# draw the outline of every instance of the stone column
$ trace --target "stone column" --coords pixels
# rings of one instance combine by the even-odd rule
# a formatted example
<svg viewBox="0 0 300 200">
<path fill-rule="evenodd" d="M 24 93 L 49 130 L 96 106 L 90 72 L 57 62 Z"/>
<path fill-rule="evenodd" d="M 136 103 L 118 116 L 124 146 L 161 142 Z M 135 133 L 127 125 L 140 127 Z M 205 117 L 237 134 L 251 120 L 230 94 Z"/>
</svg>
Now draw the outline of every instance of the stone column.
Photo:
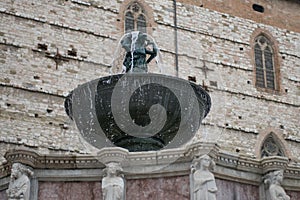
<svg viewBox="0 0 300 200">
<path fill-rule="evenodd" d="M 38 200 L 38 191 L 39 185 L 38 180 L 35 176 L 35 174 L 31 179 L 30 195 L 30 199 L 33 200 Z"/>
</svg>

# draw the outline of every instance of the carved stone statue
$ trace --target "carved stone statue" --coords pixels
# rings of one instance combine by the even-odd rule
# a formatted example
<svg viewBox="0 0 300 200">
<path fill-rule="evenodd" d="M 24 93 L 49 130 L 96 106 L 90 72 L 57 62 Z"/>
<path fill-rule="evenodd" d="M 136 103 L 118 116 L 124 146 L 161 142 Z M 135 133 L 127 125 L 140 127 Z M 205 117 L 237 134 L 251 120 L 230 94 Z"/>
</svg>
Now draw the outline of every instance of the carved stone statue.
<svg viewBox="0 0 300 200">
<path fill-rule="evenodd" d="M 267 200 L 290 200 L 290 198 L 285 192 L 281 185 L 283 178 L 283 171 L 281 170 L 276 170 L 278 171 L 269 172 L 264 178 L 264 182 L 266 186 L 267 192 Z"/>
<path fill-rule="evenodd" d="M 202 155 L 201 157 L 195 158 L 191 167 L 191 171 L 192 185 L 191 194 L 192 200 L 216 200 L 216 195 L 217 189 L 214 176 L 209 170 L 213 170 L 215 164 L 211 158 L 207 155 Z"/>
<path fill-rule="evenodd" d="M 157 48 L 154 42 L 152 42 L 148 39 L 147 38 L 147 34 L 139 32 L 140 31 L 134 31 L 124 36 L 126 37 L 121 40 L 121 44 L 124 49 L 125 49 L 126 53 L 123 63 L 124 72 L 126 72 L 126 73 L 130 71 L 137 72 L 147 72 L 148 70 L 147 65 L 152 59 L 156 57 L 158 49 Z M 146 55 L 150 55 L 149 59 Z"/>
<path fill-rule="evenodd" d="M 30 178 L 33 174 L 33 172 L 26 166 L 20 163 L 15 163 L 12 165 L 11 174 L 11 178 L 7 192 L 8 200 L 29 200 L 30 194 L 30 181 L 29 176 Z"/>
<path fill-rule="evenodd" d="M 123 200 L 124 198 L 124 181 L 121 174 L 120 174 L 122 171 L 122 169 L 119 163 L 111 162 L 112 163 L 108 163 L 106 169 L 105 168 L 106 176 L 102 179 L 102 183 L 103 199 L 106 200 Z"/>
</svg>

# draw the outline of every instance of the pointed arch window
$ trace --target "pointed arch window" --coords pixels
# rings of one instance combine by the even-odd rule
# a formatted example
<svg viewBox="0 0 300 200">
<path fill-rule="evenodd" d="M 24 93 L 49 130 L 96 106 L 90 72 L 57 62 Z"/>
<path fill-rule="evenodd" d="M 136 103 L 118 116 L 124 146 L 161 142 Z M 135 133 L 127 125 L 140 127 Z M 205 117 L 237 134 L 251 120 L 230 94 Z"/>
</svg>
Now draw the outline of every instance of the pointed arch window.
<svg viewBox="0 0 300 200">
<path fill-rule="evenodd" d="M 279 89 L 276 83 L 276 74 L 274 62 L 274 50 L 272 47 L 271 42 L 263 35 L 259 35 L 255 40 L 254 50 L 255 58 L 255 68 L 256 82 L 256 86 L 262 88 L 266 88 L 274 90 L 275 90 Z"/>
<path fill-rule="evenodd" d="M 127 33 L 133 31 L 139 31 L 145 33 L 146 33 L 147 22 L 146 19 L 145 13 L 142 7 L 137 2 L 133 2 L 135 3 L 130 4 L 125 12 L 125 32 Z"/>
<path fill-rule="evenodd" d="M 284 152 L 281 146 L 277 141 L 276 138 L 273 133 L 270 133 L 265 139 L 261 147 L 261 158 L 265 157 L 274 156 L 285 156 Z"/>
</svg>

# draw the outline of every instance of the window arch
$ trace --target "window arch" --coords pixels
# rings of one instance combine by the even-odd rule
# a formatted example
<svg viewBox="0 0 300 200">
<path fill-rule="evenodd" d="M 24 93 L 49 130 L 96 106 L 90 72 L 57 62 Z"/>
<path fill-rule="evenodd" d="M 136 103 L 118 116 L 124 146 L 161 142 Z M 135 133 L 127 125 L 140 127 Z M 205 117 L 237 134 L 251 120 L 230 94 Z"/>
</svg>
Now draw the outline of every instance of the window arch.
<svg viewBox="0 0 300 200">
<path fill-rule="evenodd" d="M 265 88 L 273 90 L 278 90 L 279 88 L 277 81 L 278 77 L 278 73 L 276 72 L 275 63 L 275 54 L 274 49 L 271 42 L 265 35 L 261 34 L 255 38 L 254 45 L 255 70 L 255 83 L 256 87 L 263 88 Z"/>
<path fill-rule="evenodd" d="M 267 135 L 263 142 L 261 146 L 260 153 L 261 158 L 265 157 L 274 156 L 286 156 L 281 145 L 279 143 L 277 138 L 275 134 L 271 132 L 271 133 Z"/>
<path fill-rule="evenodd" d="M 146 33 L 146 30 L 147 24 L 145 12 L 144 10 L 138 2 L 134 2 L 128 6 L 125 12 L 125 32 L 127 33 L 133 31 L 139 31 L 145 33 Z"/>
</svg>

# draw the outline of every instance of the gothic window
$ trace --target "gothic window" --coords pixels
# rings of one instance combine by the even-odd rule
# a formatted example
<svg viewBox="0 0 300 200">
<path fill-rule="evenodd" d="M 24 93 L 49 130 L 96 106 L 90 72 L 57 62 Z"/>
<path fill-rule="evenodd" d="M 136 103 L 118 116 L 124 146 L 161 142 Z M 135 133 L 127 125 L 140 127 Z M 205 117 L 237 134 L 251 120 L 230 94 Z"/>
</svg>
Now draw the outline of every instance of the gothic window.
<svg viewBox="0 0 300 200">
<path fill-rule="evenodd" d="M 131 12 L 127 12 L 125 16 L 125 32 L 129 32 L 133 30 L 134 30 L 134 18 L 132 13 Z"/>
<path fill-rule="evenodd" d="M 255 40 L 254 50 L 255 58 L 255 68 L 256 82 L 256 86 L 262 88 L 266 88 L 274 90 L 278 89 L 276 83 L 276 75 L 274 63 L 274 51 L 269 40 L 263 35 L 259 35 Z"/>
<path fill-rule="evenodd" d="M 147 27 L 146 21 L 146 17 L 144 11 L 140 5 L 136 2 L 130 4 L 125 12 L 125 32 L 127 33 L 133 31 L 139 31 L 145 33 L 146 33 L 146 25 Z"/>
<path fill-rule="evenodd" d="M 265 139 L 261 147 L 261 158 L 271 156 L 285 156 L 281 146 L 278 143 L 275 138 L 277 138 L 272 134 L 274 133 L 270 133 Z"/>
</svg>

